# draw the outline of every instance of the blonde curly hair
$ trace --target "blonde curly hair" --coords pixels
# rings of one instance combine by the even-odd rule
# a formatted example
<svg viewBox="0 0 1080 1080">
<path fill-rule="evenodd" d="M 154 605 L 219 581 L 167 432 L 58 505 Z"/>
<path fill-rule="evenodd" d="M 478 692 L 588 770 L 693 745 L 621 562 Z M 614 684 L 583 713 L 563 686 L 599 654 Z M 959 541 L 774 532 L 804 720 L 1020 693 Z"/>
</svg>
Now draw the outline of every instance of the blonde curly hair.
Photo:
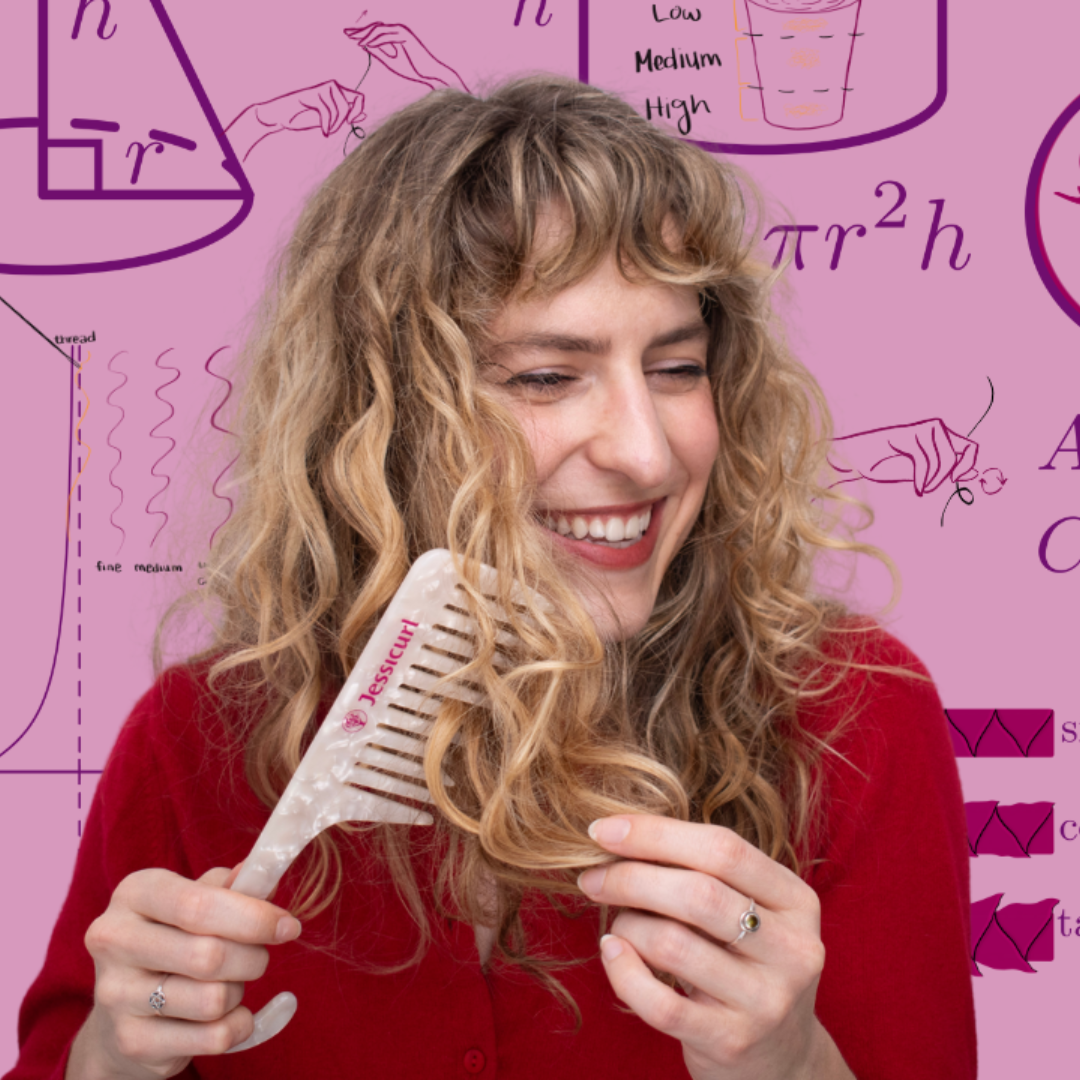
<svg viewBox="0 0 1080 1080">
<path fill-rule="evenodd" d="M 461 919 L 495 925 L 503 958 L 545 972 L 523 937 L 519 908 L 526 889 L 573 895 L 575 874 L 605 857 L 585 833 L 592 819 L 620 812 L 650 812 L 725 825 L 796 870 L 815 814 L 815 765 L 825 745 L 799 726 L 799 703 L 827 696 L 843 675 L 845 647 L 863 627 L 812 594 L 811 559 L 821 549 L 873 551 L 833 535 L 825 511 L 838 497 L 820 485 L 831 431 L 827 408 L 813 378 L 784 350 L 768 307 L 774 274 L 755 258 L 742 185 L 730 167 L 650 125 L 621 100 L 592 87 L 548 76 L 510 82 L 482 99 L 452 90 L 433 92 L 390 118 L 335 170 L 304 209 L 246 357 L 238 510 L 218 536 L 206 590 L 219 611 L 211 680 L 221 695 L 258 686 L 264 707 L 242 732 L 249 783 L 271 807 L 297 765 L 331 695 L 341 684 L 413 560 L 429 548 L 448 547 L 461 562 L 482 632 L 468 675 L 489 691 L 485 708 L 444 708 L 423 761 L 438 813 L 434 831 L 376 826 L 400 892 L 422 929 L 414 961 L 431 937 L 408 851 L 424 834 L 441 854 L 435 897 Z M 542 532 L 530 525 L 534 480 L 528 446 L 518 426 L 477 377 L 489 324 L 510 298 L 550 294 L 578 282 L 613 251 L 626 274 L 697 289 L 710 334 L 708 365 L 722 442 L 699 519 L 668 570 L 648 626 L 628 641 L 602 643 Z M 470 567 L 480 560 L 499 569 L 499 598 L 511 609 L 524 651 L 510 672 L 495 671 L 495 628 Z M 309 913 L 331 903 L 341 874 L 340 846 L 331 832 L 313 847 L 298 894 Z M 570 227 L 537 252 L 537 220 L 554 205 Z M 534 588 L 552 603 L 510 604 L 514 583 Z"/>
</svg>

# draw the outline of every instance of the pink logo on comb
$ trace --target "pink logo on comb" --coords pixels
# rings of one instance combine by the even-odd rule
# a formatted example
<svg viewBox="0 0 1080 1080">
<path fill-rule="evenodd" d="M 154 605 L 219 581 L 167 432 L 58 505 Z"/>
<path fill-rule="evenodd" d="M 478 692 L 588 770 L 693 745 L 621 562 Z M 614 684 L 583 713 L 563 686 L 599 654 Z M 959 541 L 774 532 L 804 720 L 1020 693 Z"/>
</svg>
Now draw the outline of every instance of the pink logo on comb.
<svg viewBox="0 0 1080 1080">
<path fill-rule="evenodd" d="M 347 713 L 343 721 L 343 727 L 345 731 L 350 732 L 358 731 L 365 727 L 368 721 L 367 714 L 360 710 L 354 710 Z"/>
</svg>

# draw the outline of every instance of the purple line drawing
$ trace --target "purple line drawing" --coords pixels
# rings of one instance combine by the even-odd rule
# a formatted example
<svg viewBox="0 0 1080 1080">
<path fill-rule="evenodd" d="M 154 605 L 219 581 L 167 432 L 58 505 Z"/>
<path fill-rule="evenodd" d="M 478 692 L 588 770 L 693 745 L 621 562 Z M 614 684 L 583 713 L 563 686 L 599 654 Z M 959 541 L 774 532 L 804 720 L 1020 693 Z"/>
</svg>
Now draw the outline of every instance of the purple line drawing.
<svg viewBox="0 0 1080 1080">
<path fill-rule="evenodd" d="M 220 375 L 213 371 L 210 365 L 214 358 L 224 351 L 229 346 L 223 346 L 210 355 L 204 366 L 205 371 L 216 379 L 226 383 L 226 395 L 210 415 L 211 428 L 233 438 L 233 432 L 217 423 L 217 416 L 226 405 L 233 392 L 233 383 L 227 377 Z M 230 519 L 234 508 L 234 502 L 229 496 L 220 494 L 218 490 L 218 484 L 232 467 L 238 459 L 239 455 L 235 455 L 215 479 L 212 486 L 212 493 L 215 497 L 228 503 L 228 511 L 224 520 L 217 525 L 211 534 L 208 546 L 211 548 L 217 533 Z"/>
<path fill-rule="evenodd" d="M 73 129 L 86 130 L 92 130 L 104 132 L 119 132 L 120 126 L 117 122 L 75 118 L 70 121 L 70 125 Z"/>
<path fill-rule="evenodd" d="M 1047 165 L 1058 141 L 1080 111 L 1080 96 L 1077 96 L 1066 108 L 1051 126 L 1038 149 L 1029 174 L 1025 198 L 1025 223 L 1029 250 L 1040 278 L 1049 293 L 1064 313 L 1075 323 L 1080 325 L 1080 283 L 1069 284 L 1062 280 L 1047 250 L 1043 216 L 1040 206 L 1040 199 Z M 1053 193 L 1070 202 L 1080 201 L 1060 192 Z M 1073 243 L 1070 236 L 1069 247 Z"/>
<path fill-rule="evenodd" d="M 976 466 L 980 445 L 950 428 L 938 417 L 917 422 L 871 429 L 834 439 L 828 462 L 840 477 L 832 486 L 837 486 L 860 479 L 883 484 L 910 484 L 918 498 L 937 490 L 947 481 L 969 483 L 980 477 L 980 471 Z M 983 469 L 980 482 L 983 490 L 987 495 L 999 493 L 1007 481 L 999 468 Z"/>
<path fill-rule="evenodd" d="M 982 976 L 980 965 L 999 970 L 1014 970 L 1037 973 L 1030 962 L 1048 962 L 1054 959 L 1053 909 L 1060 901 L 1054 897 L 1031 903 L 1016 903 L 1000 907 L 1003 892 L 971 903 L 971 975 Z"/>
<path fill-rule="evenodd" d="M 151 438 L 167 439 L 171 445 L 151 466 L 150 473 L 153 478 L 164 479 L 165 483 L 147 502 L 145 512 L 152 516 L 160 515 L 165 519 L 159 526 L 150 542 L 151 547 L 155 544 L 158 537 L 168 522 L 168 513 L 162 510 L 151 510 L 151 504 L 169 488 L 172 478 L 167 474 L 158 474 L 155 469 L 175 448 L 177 442 L 169 436 L 158 436 L 156 431 L 172 419 L 176 410 L 172 403 L 161 396 L 161 391 L 178 380 L 180 376 L 180 369 L 161 363 L 162 358 L 174 349 L 168 348 L 155 359 L 155 367 L 176 372 L 174 377 L 161 384 L 154 392 L 155 397 L 170 408 L 169 415 L 153 427 L 149 434 Z"/>
<path fill-rule="evenodd" d="M 161 0 L 131 0 L 121 9 L 104 2 L 96 20 L 83 2 L 75 7 L 52 0 L 37 1 L 37 115 L 0 119 L 5 167 L 35 167 L 37 199 L 23 203 L 13 198 L 0 209 L 0 231 L 5 237 L 0 272 L 50 275 L 100 272 L 157 263 L 202 249 L 234 231 L 250 213 L 254 194 Z M 63 242 L 50 243 L 48 204 L 57 201 L 89 201 L 79 244 L 72 245 L 69 229 Z M 132 200 L 185 201 L 191 206 L 180 225 L 175 210 L 163 205 L 148 229 L 144 213 L 138 213 L 138 228 L 131 228 L 123 204 Z M 151 87 L 132 95 L 123 74 L 127 57 L 137 57 L 140 70 L 152 56 L 156 78 Z M 146 140 L 162 158 L 158 168 L 145 169 L 141 150 L 133 171 L 125 155 Z M 65 136 L 73 128 L 96 137 L 71 139 Z M 32 128 L 32 143 L 18 132 Z"/>
<path fill-rule="evenodd" d="M 388 70 L 404 79 L 422 84 L 430 89 L 455 87 L 470 92 L 460 75 L 455 70 L 436 58 L 411 29 L 403 24 L 389 24 L 376 21 L 359 27 L 345 29 L 344 33 L 370 56 L 382 63 Z"/>
<path fill-rule="evenodd" d="M 63 628 L 70 549 L 70 531 L 65 520 L 64 557 L 61 584 L 60 602 L 53 656 L 44 690 L 32 717 L 22 731 L 0 751 L 0 759 L 14 748 L 29 732 L 39 717 L 50 692 L 55 676 Z M 70 491 L 72 483 L 72 464 L 74 444 L 75 414 L 75 380 L 78 363 L 81 363 L 81 347 L 73 346 L 71 350 L 71 368 L 69 373 L 68 456 L 67 490 Z M 79 360 L 76 362 L 76 347 L 79 352 Z"/>
<path fill-rule="evenodd" d="M 148 134 L 151 139 L 189 151 L 195 151 L 198 145 L 193 141 L 184 137 L 155 129 L 150 129 Z"/>
<path fill-rule="evenodd" d="M 752 88 L 760 93 L 765 123 L 775 127 L 798 130 L 823 128 L 842 122 L 848 92 L 853 89 L 849 84 L 850 69 L 856 41 L 860 36 L 858 22 L 862 0 L 744 0 L 758 81 Z"/>
<path fill-rule="evenodd" d="M 106 404 L 120 410 L 120 417 L 107 434 L 106 442 L 109 447 L 117 452 L 117 461 L 111 469 L 108 475 L 109 484 L 119 493 L 119 501 L 110 514 L 109 520 L 111 526 L 121 532 L 121 541 L 116 553 L 119 554 L 126 540 L 126 531 L 115 522 L 115 515 L 122 507 L 124 500 L 123 489 L 114 481 L 113 476 L 116 470 L 122 463 L 122 452 L 119 447 L 111 442 L 111 437 L 123 421 L 126 415 L 123 407 L 112 402 L 113 395 L 124 388 L 129 380 L 125 372 L 117 372 L 113 367 L 114 362 L 120 355 L 125 355 L 126 351 L 121 351 L 113 356 L 106 366 L 111 373 L 121 375 L 123 379 L 122 383 L 112 389 L 106 397 Z"/>
<path fill-rule="evenodd" d="M 689 138 L 685 139 L 710 152 L 726 154 L 761 154 L 765 155 L 810 153 L 840 150 L 869 144 L 901 135 L 925 123 L 938 113 L 946 101 L 948 90 L 948 0 L 936 0 L 935 21 L 926 29 L 935 39 L 934 58 L 935 64 L 934 93 L 932 99 L 914 114 L 883 127 L 851 136 L 777 143 L 761 142 L 717 141 Z M 589 0 L 578 0 L 578 79 L 583 82 L 590 83 L 590 17 Z M 768 18 L 768 9 L 778 9 L 789 3 L 787 10 L 794 19 L 813 17 L 794 13 L 793 8 L 809 8 L 812 13 L 826 6 L 839 9 L 839 3 L 850 4 L 853 0 L 821 0 L 817 7 L 813 6 L 814 0 L 763 0 L 759 3 L 755 1 L 756 14 Z M 812 130 L 809 125 L 797 125 L 800 131 Z M 736 0 L 736 11 L 747 0 Z M 825 117 L 823 113 L 816 116 L 819 121 Z M 821 68 L 829 73 L 823 60 Z M 830 126 L 818 122 L 815 127 Z M 813 64 L 807 71 L 818 70 Z M 814 120 L 815 116 L 809 115 L 805 119 Z M 811 89 L 825 89 L 823 85 Z M 764 85 L 759 81 L 755 87 Z"/>
<path fill-rule="evenodd" d="M 1020 757 L 1029 758 L 1054 756 L 1054 709 L 946 709 L 945 713 L 955 756 L 959 758 Z"/>
<path fill-rule="evenodd" d="M 1029 858 L 1035 855 L 1049 855 L 1054 853 L 1054 802 L 1003 804 L 995 800 L 965 803 L 969 850 L 973 857 L 994 855 L 1017 858 Z"/>
<path fill-rule="evenodd" d="M 348 129 L 344 151 L 346 155 L 366 134 L 360 125 L 365 118 L 365 97 L 360 89 L 375 59 L 400 78 L 434 89 L 453 86 L 470 92 L 459 74 L 432 54 L 414 32 L 404 24 L 371 23 L 344 29 L 343 33 L 363 50 L 366 58 L 366 67 L 355 88 L 350 88 L 333 79 L 296 90 L 247 106 L 229 124 L 226 131 L 241 160 L 246 162 L 255 147 L 271 136 L 284 131 L 304 131 L 320 129 L 324 137 L 329 137 L 344 128 Z M 161 131 L 152 131 L 151 136 L 165 140 Z"/>
<path fill-rule="evenodd" d="M 254 148 L 267 138 L 284 131 L 302 131 L 320 128 L 327 138 L 347 124 L 359 123 L 364 117 L 364 95 L 333 80 L 287 93 L 267 101 L 249 105 L 234 118 L 226 130 L 242 159 L 245 163 Z"/>
</svg>

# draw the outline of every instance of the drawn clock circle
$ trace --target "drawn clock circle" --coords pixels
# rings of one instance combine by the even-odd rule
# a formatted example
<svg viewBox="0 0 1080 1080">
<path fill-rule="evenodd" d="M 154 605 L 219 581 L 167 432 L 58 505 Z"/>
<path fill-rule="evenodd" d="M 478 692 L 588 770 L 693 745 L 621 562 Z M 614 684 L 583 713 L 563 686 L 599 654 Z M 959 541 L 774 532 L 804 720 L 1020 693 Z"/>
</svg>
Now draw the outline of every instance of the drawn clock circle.
<svg viewBox="0 0 1080 1080">
<path fill-rule="evenodd" d="M 1080 230 L 1080 95 L 1071 102 L 1050 127 L 1035 156 L 1029 175 L 1025 199 L 1025 221 L 1029 249 L 1037 271 L 1047 290 L 1064 313 L 1080 326 Z"/>
</svg>

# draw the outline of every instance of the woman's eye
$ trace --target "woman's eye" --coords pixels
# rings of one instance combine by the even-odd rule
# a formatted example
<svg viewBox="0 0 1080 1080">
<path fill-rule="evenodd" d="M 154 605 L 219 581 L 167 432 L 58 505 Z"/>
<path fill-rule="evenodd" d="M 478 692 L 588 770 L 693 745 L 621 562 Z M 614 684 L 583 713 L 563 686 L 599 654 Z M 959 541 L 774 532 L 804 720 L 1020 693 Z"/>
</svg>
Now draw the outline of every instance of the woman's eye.
<svg viewBox="0 0 1080 1080">
<path fill-rule="evenodd" d="M 576 380 L 574 376 L 566 375 L 556 372 L 526 372 L 514 376 L 507 380 L 503 385 L 508 388 L 519 388 L 534 393 L 544 394 L 556 392 Z"/>
<path fill-rule="evenodd" d="M 658 375 L 679 382 L 690 383 L 707 376 L 707 369 L 702 365 L 695 363 L 687 363 L 665 368 L 654 369 L 650 374 Z"/>
</svg>

